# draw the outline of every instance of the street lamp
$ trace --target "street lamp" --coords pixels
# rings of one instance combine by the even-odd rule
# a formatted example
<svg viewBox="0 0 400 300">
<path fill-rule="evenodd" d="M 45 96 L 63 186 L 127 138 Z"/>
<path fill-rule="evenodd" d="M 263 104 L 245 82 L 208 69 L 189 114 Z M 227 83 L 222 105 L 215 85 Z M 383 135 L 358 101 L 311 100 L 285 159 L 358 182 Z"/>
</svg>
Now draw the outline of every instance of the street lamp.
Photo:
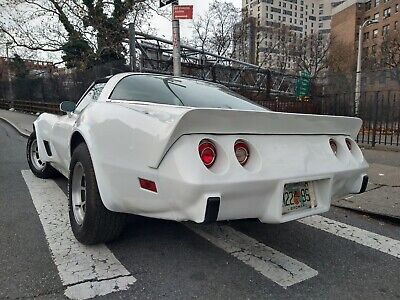
<svg viewBox="0 0 400 300">
<path fill-rule="evenodd" d="M 361 69 L 362 49 L 362 37 L 363 39 L 362 32 L 363 28 L 372 24 L 376 24 L 380 22 L 376 19 L 371 19 L 373 20 L 366 20 L 359 28 L 359 34 L 357 64 L 356 77 L 355 98 L 355 115 L 358 115 L 359 109 L 359 105 L 361 94 Z"/>
</svg>

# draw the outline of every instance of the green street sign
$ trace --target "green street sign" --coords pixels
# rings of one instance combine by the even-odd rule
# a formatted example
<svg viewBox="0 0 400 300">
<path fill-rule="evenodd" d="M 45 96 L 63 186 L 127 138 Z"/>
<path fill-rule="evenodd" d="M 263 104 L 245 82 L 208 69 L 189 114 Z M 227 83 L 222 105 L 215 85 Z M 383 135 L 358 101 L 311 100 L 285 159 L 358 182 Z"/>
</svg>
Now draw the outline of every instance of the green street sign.
<svg viewBox="0 0 400 300">
<path fill-rule="evenodd" d="M 311 77 L 309 73 L 302 71 L 301 71 L 297 80 L 296 85 L 296 96 L 298 97 L 302 97 L 309 96 L 310 90 L 310 77 Z"/>
</svg>

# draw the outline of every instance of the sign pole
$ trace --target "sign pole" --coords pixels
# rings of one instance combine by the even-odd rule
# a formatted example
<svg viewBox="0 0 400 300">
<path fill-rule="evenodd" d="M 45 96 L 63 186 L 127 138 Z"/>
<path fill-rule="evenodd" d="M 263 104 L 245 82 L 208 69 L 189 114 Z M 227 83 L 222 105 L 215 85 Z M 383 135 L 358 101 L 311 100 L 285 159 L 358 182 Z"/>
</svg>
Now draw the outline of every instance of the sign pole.
<svg viewBox="0 0 400 300">
<path fill-rule="evenodd" d="M 174 18 L 174 15 L 173 17 L 172 23 L 173 43 L 173 72 L 174 76 L 181 76 L 181 52 L 180 33 L 180 27 L 179 20 Z M 172 9 L 174 12 L 174 6 L 178 4 L 178 2 L 176 2 L 176 3 L 172 5 Z"/>
<path fill-rule="evenodd" d="M 129 44 L 130 62 L 130 68 L 132 72 L 135 72 L 136 70 L 136 45 L 135 30 L 134 25 L 135 24 L 131 23 L 129 25 Z"/>
</svg>

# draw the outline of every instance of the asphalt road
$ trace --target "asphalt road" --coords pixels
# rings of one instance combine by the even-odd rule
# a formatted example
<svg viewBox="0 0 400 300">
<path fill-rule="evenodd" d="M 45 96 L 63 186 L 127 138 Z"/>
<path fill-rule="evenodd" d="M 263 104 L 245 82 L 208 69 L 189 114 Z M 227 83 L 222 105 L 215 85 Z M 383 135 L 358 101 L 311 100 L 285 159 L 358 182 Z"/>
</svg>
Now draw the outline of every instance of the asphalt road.
<svg viewBox="0 0 400 300">
<path fill-rule="evenodd" d="M 238 237 L 237 244 L 249 253 L 243 258 L 238 251 L 227 251 L 220 239 L 209 240 L 186 225 L 174 222 L 146 219 L 136 221 L 132 220 L 119 240 L 106 245 L 119 262 L 137 279 L 127 290 L 114 292 L 98 298 L 113 299 L 153 299 L 157 298 L 178 299 L 198 298 L 203 299 L 361 299 L 400 299 L 400 251 L 400 225 L 375 219 L 347 210 L 334 208 L 323 216 L 328 219 L 326 231 L 305 222 L 293 222 L 277 225 L 266 225 L 253 220 L 225 222 L 219 228 L 223 232 L 236 232 Z M 66 288 L 61 279 L 49 247 L 48 241 L 30 192 L 20 170 L 28 170 L 25 155 L 25 140 L 6 124 L 0 122 L 0 298 L 18 298 L 63 299 Z M 271 248 L 283 255 L 283 261 L 289 257 L 294 265 L 303 265 L 314 271 L 313 275 L 292 285 L 285 287 L 277 283 L 273 271 L 262 268 L 271 263 L 261 252 Z M 66 194 L 66 179 L 58 178 L 56 182 Z M 215 228 L 213 224 L 196 226 L 199 231 Z M 290 275 L 287 270 L 275 263 L 276 270 Z M 353 227 L 341 233 L 339 228 L 345 228 L 345 223 Z M 370 243 L 371 233 L 379 234 L 371 238 L 379 244 Z M 329 226 L 337 223 L 339 227 L 332 231 Z M 392 248 L 385 249 L 384 243 L 391 243 Z M 53 207 L 48 206 L 48 214 L 52 214 Z M 361 235 L 355 242 L 352 236 Z M 297 275 L 306 270 L 300 268 Z"/>
</svg>

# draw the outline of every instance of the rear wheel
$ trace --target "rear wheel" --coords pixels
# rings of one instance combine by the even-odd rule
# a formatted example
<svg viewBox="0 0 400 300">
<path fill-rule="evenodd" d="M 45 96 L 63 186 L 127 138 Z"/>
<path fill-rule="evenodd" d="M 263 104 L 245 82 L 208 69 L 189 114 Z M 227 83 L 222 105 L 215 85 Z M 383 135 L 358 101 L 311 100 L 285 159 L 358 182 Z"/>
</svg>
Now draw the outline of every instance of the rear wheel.
<svg viewBox="0 0 400 300">
<path fill-rule="evenodd" d="M 59 174 L 57 170 L 52 167 L 48 162 L 44 162 L 39 156 L 38 143 L 35 132 L 32 132 L 28 139 L 26 151 L 28 164 L 31 170 L 34 174 L 36 176 L 43 179 L 55 177 Z"/>
<path fill-rule="evenodd" d="M 110 211 L 105 207 L 101 199 L 98 188 L 94 170 L 90 154 L 86 144 L 82 143 L 74 150 L 72 157 L 70 167 L 68 191 L 69 193 L 69 215 L 71 227 L 76 239 L 82 243 L 87 245 L 101 243 L 110 241 L 118 237 L 124 228 L 126 221 L 126 215 Z"/>
</svg>

